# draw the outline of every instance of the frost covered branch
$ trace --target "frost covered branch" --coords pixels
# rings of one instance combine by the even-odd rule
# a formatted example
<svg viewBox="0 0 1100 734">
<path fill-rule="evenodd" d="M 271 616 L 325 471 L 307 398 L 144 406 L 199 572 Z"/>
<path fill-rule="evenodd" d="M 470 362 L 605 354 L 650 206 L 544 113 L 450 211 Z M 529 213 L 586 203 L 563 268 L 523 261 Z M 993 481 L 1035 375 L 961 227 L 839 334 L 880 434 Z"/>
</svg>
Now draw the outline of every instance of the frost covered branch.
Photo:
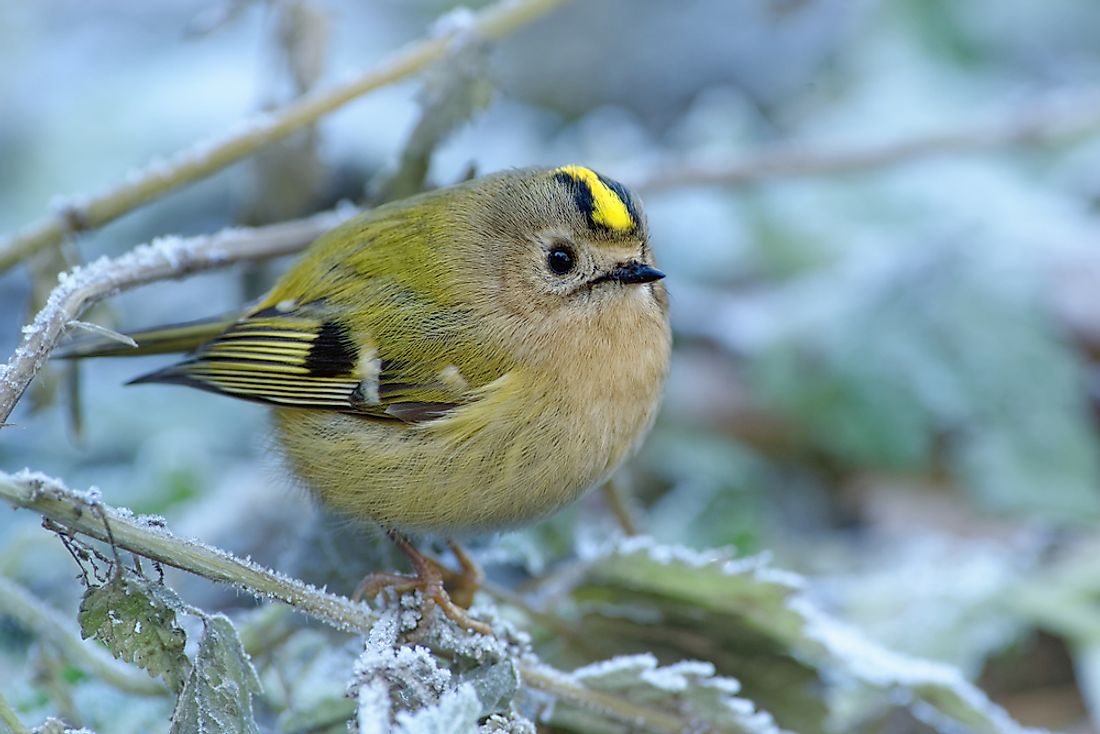
<svg viewBox="0 0 1100 734">
<path fill-rule="evenodd" d="M 101 502 L 95 489 L 82 493 L 68 489 L 58 481 L 42 475 L 26 472 L 11 474 L 0 472 L 0 497 L 15 506 L 32 510 L 72 532 L 84 534 L 104 542 L 113 541 L 117 547 L 217 582 L 226 583 L 262 599 L 275 599 L 289 604 L 297 610 L 345 631 L 367 634 L 377 620 L 375 613 L 365 605 L 321 590 L 239 558 L 219 549 L 173 535 L 159 518 L 143 518 Z M 692 728 L 691 721 L 655 707 L 604 691 L 591 690 L 566 673 L 533 661 L 517 661 L 517 668 L 525 687 L 565 701 L 580 709 L 599 713 L 643 731 L 671 734 Z"/>
<path fill-rule="evenodd" d="M 45 306 L 24 330 L 23 340 L 7 364 L 0 367 L 0 429 L 8 418 L 24 391 L 72 322 L 91 304 L 111 294 L 154 281 L 182 276 L 192 272 L 223 266 L 236 262 L 267 258 L 296 251 L 349 216 L 350 212 L 338 211 L 319 214 L 308 218 L 253 229 L 229 229 L 213 235 L 188 238 L 161 238 L 117 258 L 103 258 L 59 276 L 59 284 L 50 295 Z"/>
<path fill-rule="evenodd" d="M 260 597 L 280 600 L 346 631 L 366 631 L 374 621 L 374 615 L 368 607 L 289 578 L 215 548 L 175 536 L 166 530 L 159 519 L 136 517 L 130 513 L 101 503 L 95 490 L 80 494 L 68 489 L 58 481 L 42 475 L 26 472 L 11 474 L 0 472 L 0 496 L 15 506 L 30 509 L 67 528 L 105 542 L 110 537 L 118 547 L 171 566 L 223 583 L 227 583 Z"/>
<path fill-rule="evenodd" d="M 1015 107 L 996 119 L 973 123 L 956 129 L 924 134 L 880 144 L 862 143 L 845 147 L 826 148 L 820 145 L 788 144 L 742 156 L 707 160 L 683 160 L 663 162 L 624 178 L 635 188 L 645 191 L 656 191 L 687 186 L 742 185 L 779 178 L 817 176 L 865 171 L 951 153 L 977 153 L 1024 145 L 1039 145 L 1087 134 L 1100 129 L 1100 92 L 1090 90 Z"/>
<path fill-rule="evenodd" d="M 0 272 L 9 268 L 36 250 L 62 241 L 66 234 L 96 228 L 174 189 L 207 176 L 316 121 L 362 95 L 415 74 L 444 57 L 456 35 L 472 34 L 490 40 L 500 39 L 558 7 L 569 0 L 502 0 L 446 34 L 422 39 L 399 50 L 375 68 L 329 90 L 305 96 L 282 108 L 250 121 L 240 130 L 219 141 L 198 144 L 173 156 L 166 162 L 157 162 L 132 175 L 119 185 L 101 194 L 88 197 L 72 196 L 52 214 L 11 237 L 0 241 Z"/>
</svg>

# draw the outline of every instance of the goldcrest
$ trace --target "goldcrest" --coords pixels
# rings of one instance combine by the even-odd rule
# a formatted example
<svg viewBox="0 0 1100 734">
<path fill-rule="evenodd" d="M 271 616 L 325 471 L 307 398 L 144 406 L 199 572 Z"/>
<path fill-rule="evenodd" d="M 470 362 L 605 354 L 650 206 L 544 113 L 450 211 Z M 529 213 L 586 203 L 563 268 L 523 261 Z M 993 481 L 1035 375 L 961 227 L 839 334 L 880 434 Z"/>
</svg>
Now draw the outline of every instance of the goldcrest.
<svg viewBox="0 0 1100 734">
<path fill-rule="evenodd" d="M 663 275 L 655 266 L 640 202 L 624 187 L 582 166 L 502 172 L 388 204 L 350 220 L 318 239 L 262 300 L 235 319 L 134 334 L 147 352 L 198 346 L 184 360 L 132 382 L 180 384 L 272 405 L 276 437 L 296 477 L 332 509 L 399 531 L 430 531 L 450 536 L 522 525 L 554 512 L 605 480 L 634 451 L 654 420 L 669 362 L 670 335 Z"/>
</svg>

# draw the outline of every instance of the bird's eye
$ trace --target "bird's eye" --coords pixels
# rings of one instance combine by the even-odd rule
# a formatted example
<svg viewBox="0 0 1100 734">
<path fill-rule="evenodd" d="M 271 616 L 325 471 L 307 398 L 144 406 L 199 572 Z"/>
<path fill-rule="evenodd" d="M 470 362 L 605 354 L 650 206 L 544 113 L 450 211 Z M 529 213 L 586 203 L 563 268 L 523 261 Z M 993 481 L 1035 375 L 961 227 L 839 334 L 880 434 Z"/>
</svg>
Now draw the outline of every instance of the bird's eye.
<svg viewBox="0 0 1100 734">
<path fill-rule="evenodd" d="M 547 255 L 547 264 L 551 271 L 558 275 L 564 275 L 572 271 L 575 266 L 575 256 L 573 251 L 570 247 L 563 245 L 555 245 Z"/>
</svg>

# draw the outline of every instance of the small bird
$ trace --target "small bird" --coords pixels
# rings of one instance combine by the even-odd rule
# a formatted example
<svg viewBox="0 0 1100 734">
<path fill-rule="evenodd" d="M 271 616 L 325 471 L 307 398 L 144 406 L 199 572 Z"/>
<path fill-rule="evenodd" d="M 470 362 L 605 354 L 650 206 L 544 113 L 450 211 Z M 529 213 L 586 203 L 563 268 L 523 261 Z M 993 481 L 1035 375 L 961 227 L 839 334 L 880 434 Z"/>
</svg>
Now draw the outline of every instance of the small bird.
<svg viewBox="0 0 1100 734">
<path fill-rule="evenodd" d="M 366 579 L 360 590 L 368 593 L 386 585 L 418 589 L 460 625 L 485 631 L 445 594 L 440 567 L 417 552 L 405 534 L 433 533 L 449 538 L 519 526 L 551 514 L 607 479 L 639 444 L 654 420 L 668 366 L 671 340 L 663 275 L 655 266 L 640 202 L 622 185 L 578 164 L 554 168 L 505 171 L 384 205 L 340 225 L 317 240 L 265 297 L 238 317 L 134 333 L 143 354 L 198 346 L 184 360 L 131 382 L 179 384 L 272 405 L 275 436 L 295 476 L 332 510 L 382 525 L 412 561 L 416 578 L 380 574 Z M 92 356 L 120 350 L 75 348 L 67 356 Z M 474 568 L 454 545 L 466 571 Z"/>
</svg>

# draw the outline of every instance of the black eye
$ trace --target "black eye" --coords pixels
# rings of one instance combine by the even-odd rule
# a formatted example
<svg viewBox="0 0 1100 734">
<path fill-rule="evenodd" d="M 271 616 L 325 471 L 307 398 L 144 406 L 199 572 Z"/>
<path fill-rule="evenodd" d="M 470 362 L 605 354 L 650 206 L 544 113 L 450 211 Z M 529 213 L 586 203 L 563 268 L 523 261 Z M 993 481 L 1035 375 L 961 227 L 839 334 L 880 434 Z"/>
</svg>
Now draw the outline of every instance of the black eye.
<svg viewBox="0 0 1100 734">
<path fill-rule="evenodd" d="M 572 249 L 564 245 L 556 245 L 549 252 L 547 256 L 547 264 L 551 271 L 558 275 L 565 275 L 574 269 L 575 265 L 575 257 Z"/>
</svg>

